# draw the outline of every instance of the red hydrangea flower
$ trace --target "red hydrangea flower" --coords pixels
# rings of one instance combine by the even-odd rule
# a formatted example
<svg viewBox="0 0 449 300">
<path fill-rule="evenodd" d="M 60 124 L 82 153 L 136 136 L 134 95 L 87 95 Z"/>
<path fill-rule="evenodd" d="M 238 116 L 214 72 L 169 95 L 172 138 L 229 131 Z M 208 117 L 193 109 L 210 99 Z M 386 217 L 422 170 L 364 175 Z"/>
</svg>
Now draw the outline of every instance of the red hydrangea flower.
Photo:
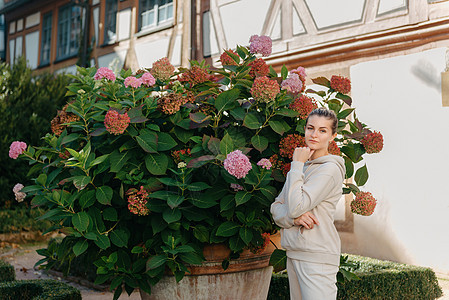
<svg viewBox="0 0 449 300">
<path fill-rule="evenodd" d="M 17 159 L 19 155 L 23 153 L 27 148 L 27 144 L 24 142 L 19 141 L 15 141 L 11 143 L 9 153 L 9 157 L 15 159 Z"/>
<path fill-rule="evenodd" d="M 256 53 L 260 53 L 264 56 L 269 56 L 272 52 L 272 41 L 270 37 L 266 36 L 251 35 L 250 40 L 250 52 L 254 54 Z"/>
<path fill-rule="evenodd" d="M 383 137 L 381 133 L 377 131 L 376 131 L 366 135 L 361 141 L 361 143 L 364 147 L 366 151 L 366 153 L 370 154 L 375 153 L 379 153 L 383 148 Z"/>
<path fill-rule="evenodd" d="M 134 88 L 137 88 L 141 86 L 143 82 L 140 78 L 132 77 L 134 76 L 130 76 L 126 78 L 125 77 L 124 83 L 125 87 L 129 87 L 130 86 Z"/>
<path fill-rule="evenodd" d="M 351 83 L 349 79 L 345 77 L 341 76 L 333 75 L 331 78 L 330 82 L 331 88 L 340 93 L 345 94 L 349 93 L 351 90 Z"/>
<path fill-rule="evenodd" d="M 126 112 L 122 115 L 120 114 L 116 111 L 112 109 L 110 109 L 106 114 L 104 123 L 106 128 L 109 133 L 116 135 L 123 134 L 130 122 L 130 119 Z"/>
<path fill-rule="evenodd" d="M 328 149 L 328 151 L 330 154 L 339 156 L 341 155 L 341 151 L 340 149 L 335 141 L 331 141 L 329 144 Z"/>
<path fill-rule="evenodd" d="M 253 77 L 260 76 L 265 76 L 269 74 L 269 67 L 266 63 L 262 58 L 258 58 L 247 65 L 250 66 L 251 66 L 250 73 L 249 71 L 249 75 Z"/>
<path fill-rule="evenodd" d="M 138 190 L 134 188 L 128 190 L 126 194 L 128 197 L 127 196 L 128 204 L 128 208 L 131 213 L 141 216 L 145 216 L 149 214 L 150 210 L 149 209 L 146 205 L 148 203 L 147 199 L 148 199 L 149 194 L 141 185 L 140 190 Z"/>
<path fill-rule="evenodd" d="M 305 95 L 301 95 L 293 101 L 289 106 L 289 108 L 299 113 L 299 117 L 303 119 L 306 119 L 310 112 L 319 107 L 318 106 L 316 102 L 313 98 L 312 98 Z"/>
<path fill-rule="evenodd" d="M 94 77 L 95 80 L 100 80 L 103 78 L 104 78 L 111 81 L 115 81 L 116 77 L 113 71 L 106 67 L 102 67 L 98 69 Z"/>
<path fill-rule="evenodd" d="M 199 84 L 209 80 L 209 75 L 207 71 L 207 70 L 198 66 L 192 66 L 190 69 L 178 76 L 178 80 L 183 83 L 189 83 L 191 87 L 197 84 Z"/>
<path fill-rule="evenodd" d="M 377 201 L 370 192 L 360 192 L 356 193 L 356 198 L 352 201 L 350 205 L 351 207 L 351 211 L 356 214 L 359 214 L 364 216 L 368 216 L 372 215 L 375 209 L 377 202 Z"/>
<path fill-rule="evenodd" d="M 191 156 L 191 149 L 189 148 L 184 149 L 176 150 L 172 151 L 172 156 L 176 164 L 177 164 L 180 162 L 185 160 L 186 158 Z"/>
<path fill-rule="evenodd" d="M 284 176 L 287 176 L 287 173 L 290 171 L 291 167 L 291 163 L 283 163 L 281 167 L 281 170 Z"/>
<path fill-rule="evenodd" d="M 165 81 L 169 80 L 172 75 L 174 75 L 175 68 L 174 67 L 170 62 L 168 58 L 164 57 L 153 63 L 152 68 L 150 72 L 156 79 L 160 79 L 161 81 Z"/>
<path fill-rule="evenodd" d="M 193 102 L 195 99 L 192 95 L 187 93 L 185 96 L 181 94 L 172 92 L 158 99 L 158 109 L 164 113 L 169 115 L 174 114 L 178 111 L 180 110 L 181 106 L 189 102 Z"/>
<path fill-rule="evenodd" d="M 255 247 L 251 249 L 251 253 L 252 252 L 256 254 L 260 254 L 263 253 L 268 245 L 269 245 L 270 241 L 270 233 L 263 232 L 261 235 L 263 239 L 263 244 L 261 245 L 255 246 Z"/>
<path fill-rule="evenodd" d="M 224 167 L 228 173 L 232 175 L 238 179 L 243 178 L 248 174 L 252 167 L 248 157 L 244 154 L 243 154 L 241 150 L 235 150 L 235 151 L 228 153 L 226 158 L 224 161 Z"/>
<path fill-rule="evenodd" d="M 285 137 L 281 139 L 279 146 L 280 151 L 279 152 L 280 155 L 286 158 L 291 159 L 294 151 L 296 147 L 306 147 L 305 138 L 302 136 L 298 134 L 290 134 Z"/>
<path fill-rule="evenodd" d="M 222 65 L 237 65 L 237 63 L 227 54 L 229 53 L 223 52 L 220 56 L 220 61 Z M 230 49 L 226 51 L 236 55 L 237 55 L 237 53 Z"/>
<path fill-rule="evenodd" d="M 262 101 L 267 103 L 271 101 L 275 100 L 276 96 L 279 92 L 280 90 L 279 84 L 274 80 L 272 80 L 265 76 L 261 77 L 257 77 L 254 81 L 253 85 L 251 89 L 251 94 L 256 101 Z"/>
</svg>

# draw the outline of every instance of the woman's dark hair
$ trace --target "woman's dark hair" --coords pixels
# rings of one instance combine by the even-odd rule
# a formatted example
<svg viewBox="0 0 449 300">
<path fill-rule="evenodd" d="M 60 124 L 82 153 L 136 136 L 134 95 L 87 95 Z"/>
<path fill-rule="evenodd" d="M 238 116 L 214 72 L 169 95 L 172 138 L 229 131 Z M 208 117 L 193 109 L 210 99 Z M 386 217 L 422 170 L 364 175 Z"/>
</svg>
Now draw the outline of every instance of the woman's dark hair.
<svg viewBox="0 0 449 300">
<path fill-rule="evenodd" d="M 331 130 L 332 128 L 332 134 L 335 134 L 337 130 L 338 119 L 334 111 L 322 107 L 315 109 L 311 112 L 309 114 L 306 120 L 306 126 L 309 118 L 314 115 L 321 116 L 327 118 L 327 119 L 332 121 Z"/>
</svg>

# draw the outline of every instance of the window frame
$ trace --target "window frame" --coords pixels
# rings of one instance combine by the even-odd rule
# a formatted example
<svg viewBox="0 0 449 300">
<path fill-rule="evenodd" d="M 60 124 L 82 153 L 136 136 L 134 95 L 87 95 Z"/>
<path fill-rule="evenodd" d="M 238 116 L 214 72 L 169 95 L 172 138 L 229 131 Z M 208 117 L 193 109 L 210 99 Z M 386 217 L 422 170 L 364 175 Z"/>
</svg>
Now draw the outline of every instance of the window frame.
<svg viewBox="0 0 449 300">
<path fill-rule="evenodd" d="M 73 4 L 68 4 L 60 7 L 58 11 L 57 30 L 57 38 L 56 57 L 56 61 L 58 61 L 77 56 L 78 55 L 80 43 L 80 37 L 82 33 L 82 21 L 83 9 L 80 7 Z M 69 16 L 64 16 L 64 20 L 60 18 L 65 12 Z M 68 39 L 63 45 L 64 40 L 63 42 L 60 37 Z M 72 43 L 75 44 L 75 47 L 71 47 Z M 74 10 L 78 10 L 78 14 L 75 13 Z M 78 22 L 78 26 L 73 26 L 73 24 L 77 24 Z M 67 30 L 64 26 L 67 26 Z M 77 23 L 73 21 L 78 21 Z"/>
<path fill-rule="evenodd" d="M 139 32 L 143 32 L 143 33 L 156 30 L 162 28 L 166 28 L 166 27 L 174 24 L 175 8 L 175 0 L 139 0 L 139 5 L 138 26 Z M 152 24 L 147 25 L 143 26 L 143 19 L 142 15 L 147 12 L 151 12 L 152 10 L 154 15 Z M 161 11 L 165 9 L 171 9 L 171 17 L 165 19 L 160 21 L 159 19 Z M 148 3 L 148 6 L 154 1 L 154 6 L 150 9 L 144 10 L 147 6 L 144 2 Z M 165 1 L 167 3 L 160 4 Z M 168 12 L 168 10 L 165 11 Z"/>
<path fill-rule="evenodd" d="M 50 11 L 42 15 L 42 22 L 41 47 L 39 55 L 39 66 L 46 65 L 50 64 L 51 60 L 51 49 L 52 27 L 53 15 L 52 11 Z M 44 51 L 47 51 L 46 49 L 44 49 L 45 46 L 48 41 L 48 59 L 47 61 L 43 59 L 44 55 Z"/>
<path fill-rule="evenodd" d="M 117 0 L 106 0 L 105 2 L 104 23 L 105 24 L 103 32 L 103 44 L 106 45 L 113 44 L 118 41 L 117 40 L 117 21 L 118 5 Z M 108 16 L 113 16 L 114 18 L 115 32 L 114 30 L 115 35 L 114 37 L 110 39 L 107 32 L 108 28 L 107 23 L 108 25 Z M 114 11 L 114 6 L 115 6 L 115 11 L 111 13 L 109 13 L 109 8 L 113 7 L 112 8 Z M 114 3 L 116 5 L 112 5 L 110 5 Z"/>
</svg>

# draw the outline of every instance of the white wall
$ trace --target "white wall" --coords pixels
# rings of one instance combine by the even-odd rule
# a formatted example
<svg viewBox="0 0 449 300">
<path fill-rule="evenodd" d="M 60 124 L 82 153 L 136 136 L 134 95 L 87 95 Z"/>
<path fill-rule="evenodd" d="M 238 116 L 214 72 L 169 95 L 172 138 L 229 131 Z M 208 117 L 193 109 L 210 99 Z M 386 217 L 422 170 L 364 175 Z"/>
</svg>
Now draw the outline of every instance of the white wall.
<svg viewBox="0 0 449 300">
<path fill-rule="evenodd" d="M 440 82 L 440 74 L 446 66 L 446 49 L 440 48 L 414 54 L 362 63 L 351 67 L 352 95 L 358 117 L 373 129 L 381 131 L 384 137 L 384 149 L 380 154 L 365 155 L 370 177 L 364 189 L 373 193 L 379 202 L 374 214 L 369 217 L 355 216 L 355 238 L 351 245 L 343 245 L 343 252 L 345 247 L 358 254 L 433 267 L 437 270 L 449 272 L 449 181 L 449 108 L 442 106 Z"/>
</svg>

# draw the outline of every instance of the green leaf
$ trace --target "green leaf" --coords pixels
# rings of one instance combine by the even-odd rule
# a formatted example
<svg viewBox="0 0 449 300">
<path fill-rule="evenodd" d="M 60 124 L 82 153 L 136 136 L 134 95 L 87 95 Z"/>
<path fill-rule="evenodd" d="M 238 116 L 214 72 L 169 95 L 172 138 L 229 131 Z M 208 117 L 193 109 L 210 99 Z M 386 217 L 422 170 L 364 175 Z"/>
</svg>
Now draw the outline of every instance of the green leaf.
<svg viewBox="0 0 449 300">
<path fill-rule="evenodd" d="M 147 268 L 150 269 L 154 269 L 158 267 L 163 265 L 167 260 L 167 257 L 163 255 L 158 255 L 150 258 L 147 263 Z"/>
<path fill-rule="evenodd" d="M 79 190 L 83 190 L 90 182 L 91 181 L 91 177 L 89 176 L 77 176 L 73 177 L 73 183 L 75 187 Z"/>
<path fill-rule="evenodd" d="M 194 237 L 200 241 L 200 242 L 207 243 L 209 242 L 209 232 L 206 227 L 202 225 L 199 225 L 194 228 L 193 233 Z"/>
<path fill-rule="evenodd" d="M 357 170 L 354 178 L 358 186 L 362 186 L 367 182 L 368 178 L 369 177 L 367 168 L 365 163 L 365 165 Z"/>
<path fill-rule="evenodd" d="M 286 66 L 284 64 L 281 69 L 281 75 L 283 80 L 285 80 L 287 78 L 288 74 L 288 70 Z"/>
<path fill-rule="evenodd" d="M 244 241 L 246 245 L 248 245 L 250 241 L 251 241 L 253 237 L 253 233 L 250 229 L 246 227 L 242 227 L 241 229 L 240 227 L 239 234 L 240 238 Z"/>
<path fill-rule="evenodd" d="M 180 254 L 180 258 L 185 262 L 192 265 L 201 265 L 203 261 L 203 260 L 201 257 L 201 256 L 194 252 L 191 252 L 187 253 L 182 253 Z"/>
<path fill-rule="evenodd" d="M 215 155 L 218 155 L 220 150 L 220 140 L 218 138 L 212 137 L 211 137 L 207 143 L 207 146 L 210 151 Z"/>
<path fill-rule="evenodd" d="M 246 115 L 244 119 L 243 126 L 244 126 L 250 129 L 259 129 L 262 125 L 262 124 L 259 120 L 255 114 L 250 113 Z"/>
<path fill-rule="evenodd" d="M 340 99 L 344 102 L 349 106 L 353 105 L 352 104 L 352 98 L 350 96 L 343 94 L 342 94 L 338 92 L 336 96 L 336 98 Z"/>
<path fill-rule="evenodd" d="M 104 210 L 102 214 L 103 214 L 103 219 L 109 221 L 117 221 L 118 219 L 118 215 L 116 209 L 112 207 L 109 207 Z"/>
<path fill-rule="evenodd" d="M 349 158 L 345 156 L 344 158 L 345 162 L 346 174 L 346 178 L 351 178 L 353 176 L 354 170 L 354 166 L 353 162 Z"/>
<path fill-rule="evenodd" d="M 170 134 L 163 132 L 162 132 L 158 134 L 157 150 L 160 151 L 166 151 L 171 149 L 177 145 L 177 142 L 172 138 Z"/>
<path fill-rule="evenodd" d="M 156 175 L 164 175 L 166 172 L 168 165 L 168 161 L 169 163 L 168 157 L 164 154 L 147 154 L 145 159 L 145 163 L 146 167 L 151 174 Z"/>
<path fill-rule="evenodd" d="M 252 196 L 250 192 L 244 191 L 240 191 L 236 193 L 235 198 L 236 202 L 236 206 L 238 206 L 247 202 L 251 199 Z"/>
<path fill-rule="evenodd" d="M 109 156 L 109 154 L 105 154 L 107 155 L 103 155 L 95 159 L 91 162 L 90 161 L 89 168 L 90 168 L 101 163 L 106 160 Z"/>
<path fill-rule="evenodd" d="M 36 180 L 36 182 L 43 186 L 45 186 L 47 179 L 47 175 L 45 174 L 40 174 Z"/>
<path fill-rule="evenodd" d="M 270 266 L 273 266 L 274 272 L 276 272 L 276 273 L 286 269 L 286 265 L 287 259 L 286 252 L 285 250 L 275 249 L 273 253 L 271 255 L 269 263 Z"/>
<path fill-rule="evenodd" d="M 98 235 L 98 236 L 97 240 L 94 241 L 96 245 L 100 248 L 104 250 L 110 247 L 110 241 L 108 237 L 104 235 Z"/>
<path fill-rule="evenodd" d="M 128 243 L 129 235 L 124 230 L 120 229 L 116 229 L 109 233 L 109 236 L 112 243 L 119 247 L 126 247 Z"/>
<path fill-rule="evenodd" d="M 84 252 L 88 249 L 88 244 L 87 240 L 84 239 L 77 242 L 73 247 L 73 251 L 76 257 L 77 256 L 78 256 Z"/>
<path fill-rule="evenodd" d="M 126 162 L 131 158 L 131 155 L 129 151 L 119 152 L 118 150 L 114 150 L 116 151 L 112 152 L 109 158 L 111 166 L 110 167 L 110 171 L 115 173 L 119 172 Z"/>
<path fill-rule="evenodd" d="M 171 195 L 168 197 L 167 204 L 171 209 L 178 207 L 185 199 L 185 197 L 180 195 Z"/>
<path fill-rule="evenodd" d="M 139 246 L 134 246 L 132 250 L 131 249 L 131 253 L 137 254 L 142 253 L 143 253 L 143 248 Z"/>
<path fill-rule="evenodd" d="M 240 93 L 239 89 L 233 88 L 235 89 L 228 90 L 221 93 L 216 99 L 214 104 L 218 111 L 220 113 L 225 110 L 232 108 L 233 106 L 237 106 L 236 101 Z"/>
<path fill-rule="evenodd" d="M 251 138 L 251 142 L 255 149 L 256 149 L 260 152 L 264 151 L 268 146 L 268 139 L 264 137 L 259 135 L 256 135 Z"/>
<path fill-rule="evenodd" d="M 352 110 L 353 112 L 355 108 L 348 108 L 350 109 L 346 109 L 338 113 L 337 116 L 338 119 L 344 119 L 352 113 Z"/>
<path fill-rule="evenodd" d="M 300 114 L 296 111 L 286 108 L 281 108 L 275 112 L 277 113 L 275 114 L 289 117 L 295 117 L 299 115 Z"/>
<path fill-rule="evenodd" d="M 234 235 L 239 231 L 240 225 L 239 225 L 236 223 L 230 221 L 226 221 L 219 226 L 217 230 L 216 235 L 219 236 L 229 237 Z"/>
<path fill-rule="evenodd" d="M 157 152 L 158 144 L 158 136 L 156 133 L 146 129 L 144 129 L 139 132 L 141 134 L 138 136 L 136 136 L 136 140 L 143 150 L 149 153 L 155 153 Z"/>
<path fill-rule="evenodd" d="M 111 205 L 111 202 L 113 194 L 113 190 L 111 187 L 107 186 L 101 186 L 96 189 L 96 198 L 98 201 L 100 203 L 104 205 Z"/>
<path fill-rule="evenodd" d="M 91 206 L 95 203 L 96 199 L 94 190 L 90 190 L 85 192 L 80 196 L 79 203 L 82 209 L 87 208 Z"/>
<path fill-rule="evenodd" d="M 327 78 L 323 77 L 318 77 L 313 79 L 312 78 L 312 82 L 316 84 L 324 86 L 330 88 L 331 86 L 330 87 L 330 82 Z"/>
<path fill-rule="evenodd" d="M 191 130 L 186 130 L 182 128 L 178 127 L 175 127 L 174 130 L 174 132 L 176 136 L 180 141 L 184 143 L 184 144 L 188 142 L 189 140 L 194 134 Z"/>
<path fill-rule="evenodd" d="M 197 207 L 202 208 L 209 208 L 214 206 L 217 204 L 216 199 L 209 197 L 203 194 L 202 194 L 198 197 L 190 198 L 191 203 Z"/>
<path fill-rule="evenodd" d="M 90 221 L 89 215 L 85 212 L 79 212 L 72 217 L 72 223 L 77 230 L 81 232 L 87 230 L 89 223 L 89 219 Z"/>
<path fill-rule="evenodd" d="M 193 191 L 195 192 L 199 191 L 203 191 L 203 190 L 211 188 L 212 187 L 203 182 L 196 182 L 188 185 L 187 188 L 189 191 Z"/>
<path fill-rule="evenodd" d="M 177 208 L 171 209 L 170 207 L 163 212 L 163 219 L 169 224 L 180 220 L 182 216 L 182 215 L 181 211 Z"/>
<path fill-rule="evenodd" d="M 245 109 L 244 110 L 241 106 L 235 108 L 231 110 L 230 109 L 230 114 L 237 120 L 243 120 L 246 114 Z"/>
<path fill-rule="evenodd" d="M 228 133 L 227 132 L 221 141 L 220 142 L 220 146 L 219 144 L 221 154 L 226 155 L 234 150 L 234 144 L 232 139 Z"/>
<path fill-rule="evenodd" d="M 226 195 L 225 197 L 221 198 L 220 203 L 220 210 L 221 212 L 226 211 L 235 207 L 234 195 Z"/>
</svg>

